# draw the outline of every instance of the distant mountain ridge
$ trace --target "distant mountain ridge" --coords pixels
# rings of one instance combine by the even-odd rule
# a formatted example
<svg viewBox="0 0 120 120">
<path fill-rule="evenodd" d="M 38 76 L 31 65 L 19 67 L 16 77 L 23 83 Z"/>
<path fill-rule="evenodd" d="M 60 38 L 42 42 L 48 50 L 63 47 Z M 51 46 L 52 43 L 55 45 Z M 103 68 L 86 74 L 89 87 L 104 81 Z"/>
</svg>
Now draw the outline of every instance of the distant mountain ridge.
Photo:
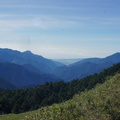
<svg viewBox="0 0 120 120">
<path fill-rule="evenodd" d="M 59 81 L 61 79 L 57 79 L 59 78 L 53 76 L 53 75 L 42 73 L 38 74 L 30 71 L 24 68 L 23 66 L 12 63 L 4 62 L 0 62 L 0 77 L 4 78 L 6 80 L 4 80 L 7 85 L 4 87 L 0 87 L 1 88 L 5 88 L 3 89 L 10 88 L 20 88 L 26 86 L 26 87 L 28 86 L 29 87 L 30 86 L 43 84 L 47 82 Z M 1 82 L 0 80 L 0 84 L 2 84 L 3 84 L 3 82 L 1 83 Z M 15 87 L 9 87 L 13 85 Z"/>
<path fill-rule="evenodd" d="M 70 81 L 70 80 L 78 78 L 82 78 L 95 73 L 99 73 L 103 70 L 113 65 L 114 64 L 119 63 L 120 61 L 120 53 L 118 53 L 120 52 L 116 53 L 112 55 L 105 58 L 91 58 L 85 59 L 75 63 L 68 66 L 64 66 L 57 68 L 53 71 L 53 74 L 59 77 L 60 77 L 66 81 Z"/>
<path fill-rule="evenodd" d="M 104 58 L 90 58 L 81 60 L 73 64 L 67 65 L 69 66 L 64 65 L 61 63 L 53 61 L 54 60 L 47 59 L 39 55 L 36 55 L 34 54 L 30 51 L 21 52 L 16 50 L 6 49 L 0 49 L 0 67 L 2 67 L 0 70 L 1 71 L 0 76 L 1 77 L 7 80 L 12 84 L 16 86 L 18 86 L 18 83 L 22 86 L 24 85 L 24 86 L 36 84 L 42 84 L 46 82 L 53 81 L 57 81 L 61 79 L 62 80 L 66 81 L 70 81 L 77 78 L 81 79 L 89 75 L 91 75 L 95 73 L 99 73 L 105 69 L 115 64 L 120 62 L 120 54 L 119 52 Z M 20 82 L 20 81 L 21 78 L 24 82 Z M 6 77 L 6 72 L 8 72 L 8 74 Z M 16 81 L 17 80 L 19 81 L 17 84 Z M 15 82 L 11 82 L 12 80 Z M 25 75 L 22 74 L 26 73 L 25 74 Z M 14 72 L 14 76 L 13 74 Z"/>
<path fill-rule="evenodd" d="M 76 64 L 81 64 L 87 62 L 100 63 L 109 62 L 116 63 L 120 62 L 120 52 L 118 52 L 116 53 L 111 55 L 104 58 L 90 58 L 84 59 L 75 63 L 70 65 L 71 66 L 78 65 Z"/>
<path fill-rule="evenodd" d="M 24 87 L 26 88 L 32 86 L 43 84 L 46 82 L 50 82 L 62 80 L 57 77 L 54 76 L 49 73 L 54 69 L 59 66 L 60 66 L 64 65 L 58 62 L 53 61 L 49 59 L 47 59 L 39 55 L 36 55 L 34 54 L 30 51 L 21 52 L 16 50 L 8 49 L 0 49 L 0 77 L 1 77 L 5 80 L 0 81 L 1 86 L 0 87 L 0 88 L 5 89 L 12 89 Z M 3 84 L 3 88 L 2 86 Z"/>
<path fill-rule="evenodd" d="M 1 90 L 8 89 L 16 89 L 16 85 L 15 87 L 13 84 L 6 80 L 2 78 L 0 78 L 0 88 Z"/>
<path fill-rule="evenodd" d="M 4 61 L 12 63 L 21 65 L 30 64 L 35 67 L 40 71 L 45 73 L 49 73 L 56 68 L 63 65 L 64 64 L 48 59 L 47 59 L 39 55 L 36 55 L 34 54 L 30 51 L 21 52 L 16 50 L 6 49 L 0 49 L 0 58 L 3 62 Z"/>
</svg>

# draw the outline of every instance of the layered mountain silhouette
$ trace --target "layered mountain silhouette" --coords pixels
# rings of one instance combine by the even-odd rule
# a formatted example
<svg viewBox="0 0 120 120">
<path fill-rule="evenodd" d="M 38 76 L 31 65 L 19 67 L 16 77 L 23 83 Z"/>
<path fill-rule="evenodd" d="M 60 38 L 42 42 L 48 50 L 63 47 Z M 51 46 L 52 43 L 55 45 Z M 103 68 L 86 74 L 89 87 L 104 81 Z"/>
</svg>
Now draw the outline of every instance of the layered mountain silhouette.
<svg viewBox="0 0 120 120">
<path fill-rule="evenodd" d="M 47 59 L 41 56 L 33 54 L 33 53 L 29 51 L 21 52 L 16 50 L 8 49 L 0 49 L 0 77 L 3 78 L 0 82 L 1 85 L 0 88 L 5 89 L 12 89 L 26 87 L 24 88 L 30 87 L 41 84 L 43 84 L 46 82 L 57 81 L 61 80 L 60 79 L 50 74 L 49 73 L 56 68 L 63 65 L 63 64 L 60 63 L 49 59 Z"/>
<path fill-rule="evenodd" d="M 39 55 L 36 55 L 34 54 L 30 51 L 21 52 L 16 50 L 6 49 L 0 49 L 0 60 L 16 64 L 20 65 L 24 65 L 29 64 L 33 66 L 39 70 L 40 71 L 45 73 L 49 73 L 56 68 L 63 65 L 64 64 L 48 59 L 47 59 Z"/>
<path fill-rule="evenodd" d="M 61 79 L 57 79 L 59 78 L 53 76 L 53 75 L 42 73 L 36 74 L 38 73 L 32 72 L 24 68 L 24 66 L 19 65 L 12 63 L 4 62 L 0 62 L 0 77 L 4 78 L 6 80 L 4 80 L 7 85 L 4 87 L 3 88 L 15 88 L 16 85 L 16 88 L 19 88 L 32 86 L 36 85 L 43 84 L 46 82 L 51 82 L 58 81 Z M 7 87 L 10 86 L 13 85 L 15 87 Z M 1 80 L 0 82 L 1 84 Z M 9 85 L 10 83 L 11 85 Z M 1 88 L 3 87 L 0 87 Z"/>
<path fill-rule="evenodd" d="M 81 60 L 73 64 L 67 65 L 69 66 L 64 65 L 61 63 L 48 59 L 45 58 L 39 55 L 36 55 L 29 51 L 22 52 L 14 50 L 8 49 L 0 49 L 0 84 L 1 84 L 0 88 L 5 89 L 11 89 L 27 87 L 43 84 L 46 82 L 51 82 L 62 80 L 66 81 L 70 81 L 77 78 L 81 79 L 82 78 L 95 73 L 99 73 L 105 69 L 119 62 L 120 62 L 120 53 L 116 53 L 112 55 L 105 58 L 90 58 Z"/>
<path fill-rule="evenodd" d="M 16 85 L 15 87 L 13 84 L 6 80 L 2 78 L 0 78 L 0 91 L 6 89 L 16 89 Z"/>
<path fill-rule="evenodd" d="M 119 63 L 120 61 L 120 53 L 116 53 L 112 55 L 105 58 L 91 58 L 85 59 L 75 63 L 68 66 L 63 66 L 58 68 L 53 71 L 53 74 L 57 76 L 62 78 L 63 80 L 68 81 L 72 80 L 73 79 L 80 78 L 78 79 L 85 77 L 89 75 L 91 75 L 95 73 L 99 73 L 105 69 L 113 65 L 114 64 Z"/>
</svg>

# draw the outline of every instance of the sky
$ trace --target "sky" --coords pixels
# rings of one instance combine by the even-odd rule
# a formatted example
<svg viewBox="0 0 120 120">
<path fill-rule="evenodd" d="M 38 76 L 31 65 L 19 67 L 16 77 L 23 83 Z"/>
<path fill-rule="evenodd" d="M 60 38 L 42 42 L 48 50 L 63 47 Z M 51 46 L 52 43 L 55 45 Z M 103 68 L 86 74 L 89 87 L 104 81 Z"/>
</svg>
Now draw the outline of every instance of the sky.
<svg viewBox="0 0 120 120">
<path fill-rule="evenodd" d="M 64 59 L 72 58 L 99 57 L 105 57 L 112 54 L 120 51 L 120 0 L 0 0 L 0 48 L 10 48 L 15 50 L 24 51 L 29 50 L 36 54 L 38 54 L 51 59 L 60 59 L 66 58 Z"/>
</svg>

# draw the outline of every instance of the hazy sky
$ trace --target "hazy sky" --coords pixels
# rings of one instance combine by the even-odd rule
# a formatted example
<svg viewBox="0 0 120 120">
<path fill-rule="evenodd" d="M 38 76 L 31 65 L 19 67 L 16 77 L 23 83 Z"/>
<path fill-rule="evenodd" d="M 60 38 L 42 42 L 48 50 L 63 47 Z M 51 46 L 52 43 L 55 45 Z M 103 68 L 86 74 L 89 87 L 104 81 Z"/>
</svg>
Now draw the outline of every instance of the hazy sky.
<svg viewBox="0 0 120 120">
<path fill-rule="evenodd" d="M 34 53 L 39 54 L 45 57 L 50 58 L 70 58 L 93 57 L 103 57 L 120 51 L 120 0 L 0 0 L 0 48 L 10 48 L 22 51 L 30 50 Z"/>
</svg>

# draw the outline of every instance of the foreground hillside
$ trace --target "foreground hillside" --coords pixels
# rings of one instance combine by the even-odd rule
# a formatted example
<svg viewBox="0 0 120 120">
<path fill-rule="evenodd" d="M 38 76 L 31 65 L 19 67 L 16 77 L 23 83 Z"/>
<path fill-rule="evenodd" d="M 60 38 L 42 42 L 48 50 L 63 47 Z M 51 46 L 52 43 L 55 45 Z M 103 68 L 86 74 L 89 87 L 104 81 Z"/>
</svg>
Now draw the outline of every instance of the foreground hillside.
<svg viewBox="0 0 120 120">
<path fill-rule="evenodd" d="M 53 105 L 48 107 L 44 107 L 36 111 L 26 113 L 15 115 L 16 114 L 2 115 L 0 116 L 0 120 L 120 120 L 120 79 L 120 74 L 116 74 L 116 75 L 112 77 L 108 77 L 106 82 L 104 84 L 100 84 L 98 85 L 93 89 L 92 90 L 83 92 L 76 95 L 70 100 L 62 103 L 60 104 L 53 104 Z"/>
</svg>

